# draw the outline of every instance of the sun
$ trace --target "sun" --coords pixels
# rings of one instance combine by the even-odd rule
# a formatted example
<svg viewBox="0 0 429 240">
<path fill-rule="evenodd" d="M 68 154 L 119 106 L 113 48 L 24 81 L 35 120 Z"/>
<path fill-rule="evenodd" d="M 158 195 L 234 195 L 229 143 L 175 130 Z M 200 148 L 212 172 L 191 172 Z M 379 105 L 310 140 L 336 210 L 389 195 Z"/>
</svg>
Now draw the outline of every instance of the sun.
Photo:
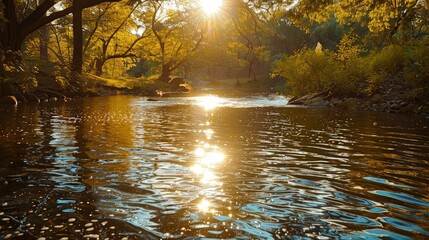
<svg viewBox="0 0 429 240">
<path fill-rule="evenodd" d="M 219 11 L 223 3 L 223 0 L 199 0 L 200 4 L 201 7 L 205 14 L 209 15 L 213 15 L 215 13 Z"/>
</svg>

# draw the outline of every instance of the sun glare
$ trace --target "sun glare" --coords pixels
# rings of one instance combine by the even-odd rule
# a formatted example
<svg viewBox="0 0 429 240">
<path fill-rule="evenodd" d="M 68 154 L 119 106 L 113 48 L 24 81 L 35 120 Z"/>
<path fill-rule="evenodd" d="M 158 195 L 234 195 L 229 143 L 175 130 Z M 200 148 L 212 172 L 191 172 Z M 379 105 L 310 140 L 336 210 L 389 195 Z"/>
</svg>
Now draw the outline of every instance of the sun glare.
<svg viewBox="0 0 429 240">
<path fill-rule="evenodd" d="M 211 205 L 210 202 L 205 199 L 202 199 L 200 203 L 197 205 L 199 210 L 202 212 L 208 212 L 210 208 Z"/>
<path fill-rule="evenodd" d="M 211 15 L 215 13 L 220 10 L 221 7 L 223 2 L 222 0 L 200 0 L 200 5 L 203 10 L 207 15 Z"/>
<path fill-rule="evenodd" d="M 216 96 L 208 95 L 206 96 L 196 97 L 197 103 L 198 105 L 203 107 L 206 110 L 211 110 L 221 105 L 224 101 L 225 100 L 221 98 Z"/>
</svg>

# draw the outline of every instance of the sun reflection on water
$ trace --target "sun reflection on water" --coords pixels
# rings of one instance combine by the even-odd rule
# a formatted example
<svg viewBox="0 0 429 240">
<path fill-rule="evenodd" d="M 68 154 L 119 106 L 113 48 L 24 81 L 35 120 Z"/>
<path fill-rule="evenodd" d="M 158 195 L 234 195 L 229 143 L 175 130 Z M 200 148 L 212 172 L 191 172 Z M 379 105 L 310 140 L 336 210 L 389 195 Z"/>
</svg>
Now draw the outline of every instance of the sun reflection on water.
<svg viewBox="0 0 429 240">
<path fill-rule="evenodd" d="M 223 184 L 220 177 L 221 172 L 220 169 L 224 167 L 225 155 L 220 148 L 212 143 L 212 139 L 216 132 L 211 128 L 214 116 L 214 109 L 224 104 L 225 99 L 210 95 L 206 96 L 196 97 L 196 104 L 204 108 L 206 119 L 198 125 L 202 128 L 198 132 L 202 134 L 202 139 L 196 139 L 197 145 L 192 153 L 195 160 L 190 169 L 199 185 L 202 189 L 198 195 L 203 197 L 197 205 L 198 212 L 205 213 L 217 214 L 217 212 L 211 205 L 210 198 L 223 192 L 222 188 Z"/>
<path fill-rule="evenodd" d="M 216 168 L 220 166 L 218 165 L 223 162 L 226 156 L 221 152 L 217 146 L 212 146 L 208 144 L 203 144 L 205 145 L 201 147 L 197 147 L 194 153 L 197 158 L 197 160 L 194 165 L 190 168 L 192 172 L 198 176 L 201 184 L 208 186 L 220 186 L 223 184 L 218 181 L 218 177 L 216 173 Z"/>
<path fill-rule="evenodd" d="M 215 213 L 215 211 L 212 207 L 212 204 L 206 199 L 202 199 L 198 205 L 197 206 L 199 211 L 205 213 L 209 212 L 214 213 Z"/>
<path fill-rule="evenodd" d="M 202 107 L 206 110 L 211 110 L 216 108 L 222 105 L 225 101 L 224 99 L 217 96 L 211 95 L 206 95 L 208 96 L 204 96 L 196 97 L 197 105 L 201 106 Z"/>
</svg>

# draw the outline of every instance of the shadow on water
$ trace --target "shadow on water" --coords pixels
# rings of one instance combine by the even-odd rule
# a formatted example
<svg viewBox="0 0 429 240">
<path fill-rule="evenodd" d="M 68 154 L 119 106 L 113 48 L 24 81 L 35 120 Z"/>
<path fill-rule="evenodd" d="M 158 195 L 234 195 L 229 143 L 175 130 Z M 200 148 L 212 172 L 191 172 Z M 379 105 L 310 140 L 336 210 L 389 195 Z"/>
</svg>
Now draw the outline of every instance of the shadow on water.
<svg viewBox="0 0 429 240">
<path fill-rule="evenodd" d="M 220 98 L 211 96 L 180 98 L 164 98 L 157 102 L 150 102 L 138 97 L 117 96 L 91 99 L 77 99 L 67 103 L 51 103 L 39 105 L 20 105 L 15 108 L 1 108 L 0 127 L 0 238 L 35 239 L 42 237 L 75 239 L 88 238 L 138 239 L 187 238 L 292 239 L 299 237 L 316 238 L 381 238 L 424 239 L 429 237 L 429 156 L 429 121 L 426 117 L 365 112 L 348 112 L 331 109 L 285 107 L 287 99 L 276 96 L 264 96 L 233 98 Z"/>
</svg>

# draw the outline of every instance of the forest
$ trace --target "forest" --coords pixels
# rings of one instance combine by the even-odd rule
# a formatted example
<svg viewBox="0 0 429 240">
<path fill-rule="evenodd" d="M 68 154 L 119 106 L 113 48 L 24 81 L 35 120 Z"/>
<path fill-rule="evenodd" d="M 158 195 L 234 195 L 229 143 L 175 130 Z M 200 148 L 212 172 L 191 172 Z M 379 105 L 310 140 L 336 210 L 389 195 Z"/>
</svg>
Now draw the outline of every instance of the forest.
<svg viewBox="0 0 429 240">
<path fill-rule="evenodd" d="M 123 239 L 372 239 L 429 239 L 429 0 L 88 0 L 0 0 L 0 239 Z"/>
<path fill-rule="evenodd" d="M 15 95 L 19 101 L 33 101 L 51 97 L 100 95 L 120 90 L 147 95 L 155 94 L 157 90 L 185 90 L 179 84 L 196 87 L 223 79 L 232 79 L 237 87 L 243 83 L 255 83 L 281 93 L 296 96 L 327 90 L 331 92 L 330 97 L 344 98 L 353 97 L 371 99 L 376 103 L 380 97 L 396 101 L 401 105 L 412 105 L 409 110 L 415 111 L 429 101 L 429 1 L 417 0 L 376 1 L 372 0 L 355 1 L 345 0 L 338 1 L 280 0 L 267 1 L 255 0 L 128 0 L 2 0 L 0 20 L 0 61 L 1 95 Z M 181 82 L 171 83 L 176 78 Z"/>
</svg>

